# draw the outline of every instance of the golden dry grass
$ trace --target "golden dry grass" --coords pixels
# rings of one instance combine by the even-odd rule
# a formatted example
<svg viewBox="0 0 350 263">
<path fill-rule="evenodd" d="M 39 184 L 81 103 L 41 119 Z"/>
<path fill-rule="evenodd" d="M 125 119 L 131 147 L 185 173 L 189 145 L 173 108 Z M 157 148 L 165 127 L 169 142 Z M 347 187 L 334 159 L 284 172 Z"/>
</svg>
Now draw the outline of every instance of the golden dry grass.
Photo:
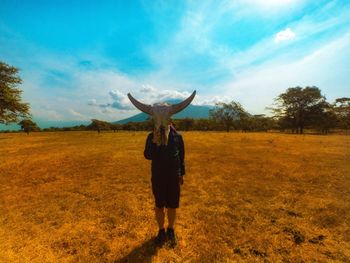
<svg viewBox="0 0 350 263">
<path fill-rule="evenodd" d="M 153 213 L 153 198 L 150 187 L 150 163 L 142 157 L 146 134 L 145 132 L 127 133 L 59 132 L 61 133 L 0 134 L 0 262 L 237 262 L 330 262 L 350 262 L 350 136 L 328 136 L 238 133 L 193 132 L 183 133 L 186 149 L 186 164 L 187 172 L 183 188 L 176 228 L 179 238 L 179 245 L 174 250 L 166 247 L 156 250 L 152 245 L 152 237 L 158 232 Z"/>
</svg>

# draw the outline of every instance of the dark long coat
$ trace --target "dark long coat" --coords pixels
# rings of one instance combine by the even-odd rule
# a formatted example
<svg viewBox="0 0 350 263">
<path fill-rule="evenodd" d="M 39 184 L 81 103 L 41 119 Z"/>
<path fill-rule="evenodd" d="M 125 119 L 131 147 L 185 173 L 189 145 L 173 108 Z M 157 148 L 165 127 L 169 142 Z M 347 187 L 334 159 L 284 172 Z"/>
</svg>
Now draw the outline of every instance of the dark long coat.
<svg viewBox="0 0 350 263">
<path fill-rule="evenodd" d="M 168 146 L 162 146 L 164 145 L 158 146 L 152 142 L 153 138 L 153 132 L 148 135 L 144 152 L 144 157 L 149 160 L 152 160 L 152 178 L 157 180 L 158 179 L 162 179 L 183 176 L 185 173 L 185 169 L 184 158 L 185 154 L 184 147 L 184 143 L 181 135 L 175 129 L 171 127 L 168 140 Z"/>
<path fill-rule="evenodd" d="M 151 180 L 152 184 L 152 190 L 155 200 L 156 207 L 178 208 L 179 206 L 180 193 L 179 176 L 183 176 L 185 174 L 184 155 L 184 145 L 182 137 L 174 128 L 171 128 L 168 139 L 168 145 L 164 146 L 158 146 L 152 142 L 153 138 L 153 133 L 150 133 L 147 138 L 144 153 L 146 159 L 152 160 L 152 176 Z"/>
</svg>

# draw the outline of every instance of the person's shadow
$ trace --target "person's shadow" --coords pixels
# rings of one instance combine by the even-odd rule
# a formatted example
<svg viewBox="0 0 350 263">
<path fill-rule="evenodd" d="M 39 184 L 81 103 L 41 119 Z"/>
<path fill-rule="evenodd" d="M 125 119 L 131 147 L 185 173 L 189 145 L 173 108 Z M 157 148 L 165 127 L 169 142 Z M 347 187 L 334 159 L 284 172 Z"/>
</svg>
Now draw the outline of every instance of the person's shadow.
<svg viewBox="0 0 350 263">
<path fill-rule="evenodd" d="M 137 247 L 134 249 L 127 255 L 120 259 L 116 259 L 113 263 L 130 263 L 137 262 L 137 263 L 141 262 L 148 263 L 152 262 L 152 256 L 157 252 L 157 248 L 155 244 L 154 243 L 155 239 L 154 237 L 144 242 L 141 246 Z"/>
</svg>

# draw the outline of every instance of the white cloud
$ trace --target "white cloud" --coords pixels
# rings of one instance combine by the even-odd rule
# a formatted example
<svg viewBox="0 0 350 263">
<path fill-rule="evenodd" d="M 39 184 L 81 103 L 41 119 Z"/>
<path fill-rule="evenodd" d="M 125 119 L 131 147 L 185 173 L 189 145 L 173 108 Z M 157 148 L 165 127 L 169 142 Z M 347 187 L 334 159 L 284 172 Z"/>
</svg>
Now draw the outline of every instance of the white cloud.
<svg viewBox="0 0 350 263">
<path fill-rule="evenodd" d="M 229 96 L 214 96 L 212 97 L 200 100 L 199 101 L 194 103 L 196 105 L 203 105 L 212 106 L 216 104 L 216 103 L 223 102 L 228 103 L 235 99 L 234 98 Z"/>
<path fill-rule="evenodd" d="M 286 29 L 279 32 L 275 35 L 275 42 L 277 42 L 277 43 L 285 41 L 294 39 L 296 35 L 290 28 L 286 28 Z"/>
<path fill-rule="evenodd" d="M 101 103 L 99 104 L 96 99 L 93 99 L 88 102 L 88 105 L 97 107 L 101 108 L 103 113 L 113 113 L 112 109 L 121 110 L 131 110 L 135 109 L 133 108 L 131 103 L 126 95 L 122 92 L 118 90 L 113 90 L 108 92 L 109 96 L 112 101 L 113 102 Z"/>
<path fill-rule="evenodd" d="M 160 90 L 152 94 L 152 98 L 155 98 L 156 100 L 163 101 L 171 99 L 184 99 L 190 96 L 190 93 L 186 92 L 181 92 L 174 90 Z"/>
<path fill-rule="evenodd" d="M 113 90 L 115 91 L 110 91 L 109 94 L 112 98 L 114 100 L 112 104 L 110 104 L 111 107 L 117 109 L 126 110 L 130 110 L 134 109 L 130 101 L 127 96 L 118 90 Z"/>
<path fill-rule="evenodd" d="M 155 88 L 152 86 L 148 84 L 142 85 L 142 88 L 140 90 L 140 92 L 147 93 L 151 93 L 155 91 Z"/>
</svg>

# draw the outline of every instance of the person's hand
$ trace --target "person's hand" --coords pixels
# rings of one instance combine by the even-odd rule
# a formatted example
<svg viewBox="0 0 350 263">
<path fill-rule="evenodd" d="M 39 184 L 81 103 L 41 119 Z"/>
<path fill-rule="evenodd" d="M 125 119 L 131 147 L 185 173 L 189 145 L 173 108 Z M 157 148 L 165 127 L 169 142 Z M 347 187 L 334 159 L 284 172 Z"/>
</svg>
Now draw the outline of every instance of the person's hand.
<svg viewBox="0 0 350 263">
<path fill-rule="evenodd" d="M 179 184 L 182 185 L 183 185 L 184 181 L 183 176 L 179 176 Z"/>
</svg>

